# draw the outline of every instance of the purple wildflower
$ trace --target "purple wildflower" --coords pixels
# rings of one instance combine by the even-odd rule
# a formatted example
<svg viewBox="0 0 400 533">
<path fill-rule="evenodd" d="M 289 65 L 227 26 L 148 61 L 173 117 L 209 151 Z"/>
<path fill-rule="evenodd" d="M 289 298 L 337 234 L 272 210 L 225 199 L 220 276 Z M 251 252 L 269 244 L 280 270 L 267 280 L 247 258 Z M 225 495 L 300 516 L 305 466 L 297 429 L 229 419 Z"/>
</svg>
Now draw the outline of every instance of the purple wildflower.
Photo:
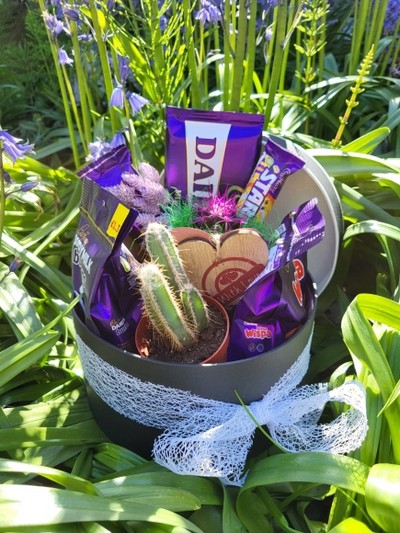
<svg viewBox="0 0 400 533">
<path fill-rule="evenodd" d="M 126 140 L 124 134 L 123 136 L 123 131 L 126 131 L 124 130 L 120 130 L 115 134 L 110 143 L 110 147 L 113 148 L 115 148 L 123 144 L 126 144 Z"/>
<path fill-rule="evenodd" d="M 117 86 L 114 88 L 110 98 L 110 104 L 109 102 L 110 107 L 116 107 L 122 109 L 123 109 L 124 105 L 125 97 L 125 93 L 121 84 L 117 82 Z"/>
<path fill-rule="evenodd" d="M 73 59 L 69 57 L 63 46 L 61 47 L 60 48 L 58 54 L 58 60 L 60 65 L 67 65 L 72 66 L 74 61 L 73 60 Z"/>
<path fill-rule="evenodd" d="M 144 105 L 149 104 L 149 101 L 145 98 L 140 95 L 137 94 L 132 92 L 128 92 L 127 95 L 128 100 L 131 106 L 132 112 L 134 114 L 138 113 Z"/>
<path fill-rule="evenodd" d="M 121 85 L 126 83 L 130 73 L 129 62 L 129 57 L 125 56 L 122 56 L 118 55 L 118 66 Z"/>
<path fill-rule="evenodd" d="M 394 35 L 395 31 L 400 18 L 400 4 L 398 0 L 389 0 L 387 5 L 384 23 L 384 35 Z"/>
<path fill-rule="evenodd" d="M 0 142 L 4 151 L 12 160 L 14 162 L 19 158 L 24 158 L 25 154 L 33 151 L 33 145 L 23 143 L 21 139 L 15 137 L 10 134 L 5 130 L 0 130 Z"/>
<path fill-rule="evenodd" d="M 195 17 L 200 23 L 204 25 L 211 24 L 215 24 L 222 20 L 222 16 L 221 12 L 212 1 L 206 0 L 200 0 L 200 4 L 201 6 L 200 10 L 196 12 Z"/>
<path fill-rule="evenodd" d="M 68 29 L 65 25 L 63 21 L 59 20 L 55 15 L 52 15 L 47 12 L 44 12 L 43 15 L 44 20 L 47 27 L 50 32 L 53 36 L 57 36 L 58 35 L 63 31 L 67 33 L 68 34 L 70 33 Z"/>
<path fill-rule="evenodd" d="M 77 22 L 80 20 L 79 12 L 77 10 L 70 8 L 66 8 L 64 11 L 64 15 L 69 19 L 74 21 Z"/>
</svg>

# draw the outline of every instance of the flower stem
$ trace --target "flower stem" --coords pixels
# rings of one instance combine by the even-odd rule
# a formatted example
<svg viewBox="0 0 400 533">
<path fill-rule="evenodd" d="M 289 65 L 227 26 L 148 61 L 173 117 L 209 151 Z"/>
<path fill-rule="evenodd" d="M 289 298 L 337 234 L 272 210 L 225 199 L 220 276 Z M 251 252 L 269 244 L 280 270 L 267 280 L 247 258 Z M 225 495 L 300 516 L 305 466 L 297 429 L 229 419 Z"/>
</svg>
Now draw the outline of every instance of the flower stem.
<svg viewBox="0 0 400 533">
<path fill-rule="evenodd" d="M 230 109 L 234 111 L 239 111 L 241 96 L 243 69 L 243 64 L 245 55 L 245 51 L 247 34 L 247 11 L 246 0 L 239 0 L 239 6 L 238 29 L 236 41 L 235 54 L 233 66 L 233 73 L 232 94 L 230 106 Z"/>
<path fill-rule="evenodd" d="M 266 128 L 268 127 L 271 117 L 272 110 L 281 74 L 281 67 L 283 58 L 287 19 L 287 0 L 279 0 L 278 4 L 275 8 L 277 16 L 276 19 L 276 28 L 274 57 L 270 81 L 269 83 L 267 103 L 265 109 L 265 121 L 264 123 Z"/>
<path fill-rule="evenodd" d="M 1 141 L 0 143 L 0 246 L 1 248 L 2 236 L 4 227 L 5 205 L 5 187 L 3 159 L 3 149 Z"/>
<path fill-rule="evenodd" d="M 364 77 L 368 75 L 374 58 L 374 46 L 373 44 L 370 50 L 362 62 L 358 74 L 355 85 L 351 89 L 351 98 L 346 100 L 347 107 L 343 117 L 339 117 L 340 124 L 335 137 L 332 141 L 332 146 L 335 148 L 340 148 L 341 144 L 341 140 L 352 111 L 359 103 L 357 100 L 359 94 L 365 90 L 361 86 L 364 81 Z"/>
</svg>

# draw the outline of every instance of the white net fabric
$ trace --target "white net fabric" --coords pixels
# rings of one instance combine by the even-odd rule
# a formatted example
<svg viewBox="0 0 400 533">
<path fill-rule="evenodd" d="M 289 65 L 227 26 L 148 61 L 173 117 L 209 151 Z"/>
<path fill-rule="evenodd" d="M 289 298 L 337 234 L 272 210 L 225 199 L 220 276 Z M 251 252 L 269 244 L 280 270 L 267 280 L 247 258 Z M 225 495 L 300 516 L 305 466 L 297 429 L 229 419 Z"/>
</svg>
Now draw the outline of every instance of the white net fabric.
<svg viewBox="0 0 400 533">
<path fill-rule="evenodd" d="M 298 386 L 308 369 L 311 339 L 297 360 L 261 400 L 245 406 L 202 398 L 186 391 L 143 381 L 106 362 L 77 336 L 79 351 L 86 379 L 99 397 L 117 412 L 138 423 L 164 430 L 154 443 L 153 455 L 156 462 L 179 474 L 217 477 L 227 484 L 241 485 L 245 477 L 244 469 L 256 426 L 253 417 L 259 425 L 266 425 L 271 435 L 282 448 L 290 452 L 311 451 L 321 451 L 333 453 L 345 453 L 358 448 L 364 439 L 367 431 L 367 419 L 365 409 L 365 391 L 359 383 L 351 381 L 331 391 L 326 384 Z M 326 404 L 331 401 L 343 403 L 349 406 L 335 420 L 325 423 L 318 422 Z"/>
</svg>

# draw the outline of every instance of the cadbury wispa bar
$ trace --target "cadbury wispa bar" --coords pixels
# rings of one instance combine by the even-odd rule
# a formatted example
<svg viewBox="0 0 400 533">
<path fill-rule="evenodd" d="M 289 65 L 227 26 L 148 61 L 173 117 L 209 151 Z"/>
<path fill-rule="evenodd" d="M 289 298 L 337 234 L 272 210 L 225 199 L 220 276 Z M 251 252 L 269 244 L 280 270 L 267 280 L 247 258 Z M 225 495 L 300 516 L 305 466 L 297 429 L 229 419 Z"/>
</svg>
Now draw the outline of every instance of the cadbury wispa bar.
<svg viewBox="0 0 400 533">
<path fill-rule="evenodd" d="M 228 350 L 228 361 L 251 357 L 267 351 L 281 344 L 301 326 L 305 323 L 313 307 L 315 298 L 315 289 L 306 268 L 306 252 L 323 239 L 325 228 L 325 220 L 317 206 L 317 199 L 314 198 L 295 209 L 285 217 L 277 230 L 279 235 L 275 245 L 271 248 L 267 266 L 245 292 L 235 308 L 231 322 L 231 332 Z"/>
<path fill-rule="evenodd" d="M 166 186 L 175 188 L 181 191 L 183 197 L 193 197 L 204 198 L 220 192 L 225 192 L 230 186 L 245 187 L 260 153 L 262 133 L 264 119 L 263 115 L 246 113 L 184 109 L 173 107 L 167 107 L 166 114 L 166 122 L 167 126 L 165 180 Z"/>
<path fill-rule="evenodd" d="M 237 203 L 237 214 L 240 216 L 245 216 L 249 218 L 256 217 L 265 221 L 283 186 L 287 177 L 303 167 L 305 163 L 302 159 L 274 142 L 270 138 L 266 142 L 264 151 L 259 159 L 250 179 L 245 188 Z"/>
</svg>

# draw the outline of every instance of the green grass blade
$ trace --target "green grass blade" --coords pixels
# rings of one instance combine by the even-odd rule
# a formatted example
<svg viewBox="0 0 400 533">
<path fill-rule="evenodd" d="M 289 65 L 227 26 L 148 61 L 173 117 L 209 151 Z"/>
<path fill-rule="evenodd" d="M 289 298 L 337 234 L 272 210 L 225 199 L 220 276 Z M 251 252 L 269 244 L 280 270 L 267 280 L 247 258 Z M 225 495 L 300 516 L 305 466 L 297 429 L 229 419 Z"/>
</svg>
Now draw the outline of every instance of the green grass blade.
<svg viewBox="0 0 400 533">
<path fill-rule="evenodd" d="M 28 336 L 43 327 L 33 301 L 28 292 L 19 280 L 17 276 L 4 265 L 0 263 L 0 307 L 5 315 L 13 330 L 18 339 L 21 339 Z"/>
<path fill-rule="evenodd" d="M 196 533 L 203 533 L 200 529 L 189 521 L 173 512 L 141 503 L 137 503 L 130 501 L 121 501 L 69 491 L 45 487 L 17 485 L 2 485 L 0 489 L 0 531 L 11 531 L 14 526 L 33 526 L 66 523 L 105 521 L 117 522 L 124 521 L 140 521 L 164 524 L 185 528 L 189 531 Z"/>
<path fill-rule="evenodd" d="M 400 466 L 391 464 L 375 464 L 371 469 L 367 481 L 365 497 L 366 499 L 366 505 L 368 512 L 373 519 L 382 529 L 385 533 L 396 533 L 399 531 L 400 517 Z"/>
<path fill-rule="evenodd" d="M 94 486 L 91 482 L 74 475 L 72 475 L 67 472 L 48 467 L 4 459 L 0 459 L 0 472 L 13 474 L 14 473 L 23 473 L 27 475 L 33 474 L 41 476 L 62 486 L 69 490 L 90 494 L 97 494 L 96 488 Z"/>
</svg>

